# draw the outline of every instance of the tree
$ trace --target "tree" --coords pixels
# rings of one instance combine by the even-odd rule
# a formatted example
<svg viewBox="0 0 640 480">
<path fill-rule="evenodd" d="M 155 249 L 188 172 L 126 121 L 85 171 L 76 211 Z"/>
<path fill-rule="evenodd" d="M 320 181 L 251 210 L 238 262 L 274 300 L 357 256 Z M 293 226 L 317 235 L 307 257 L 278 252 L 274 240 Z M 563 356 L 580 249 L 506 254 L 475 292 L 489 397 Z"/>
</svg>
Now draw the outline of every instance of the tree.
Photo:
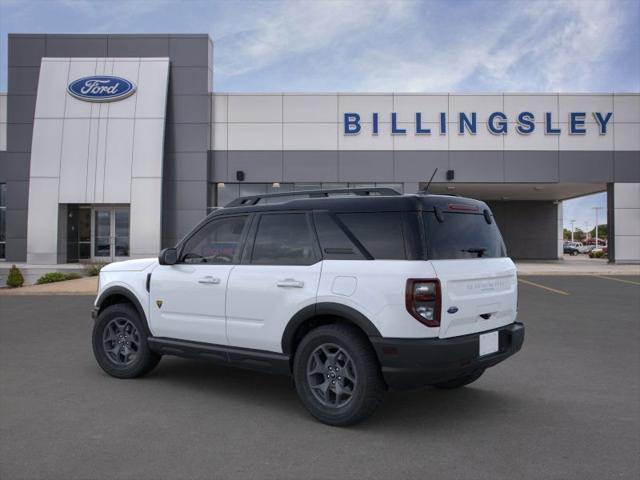
<svg viewBox="0 0 640 480">
<path fill-rule="evenodd" d="M 579 242 L 581 242 L 586 239 L 586 234 L 578 227 L 576 227 L 574 231 L 574 241 Z"/>
<path fill-rule="evenodd" d="M 7 286 L 12 288 L 21 287 L 24 282 L 23 276 L 14 263 L 9 271 L 8 276 L 6 282 Z"/>
<path fill-rule="evenodd" d="M 606 224 L 602 224 L 598 225 L 598 238 L 602 239 L 606 239 L 608 236 L 608 225 Z M 596 234 L 595 230 L 595 226 L 589 233 L 590 233 L 591 237 L 595 238 Z"/>
</svg>

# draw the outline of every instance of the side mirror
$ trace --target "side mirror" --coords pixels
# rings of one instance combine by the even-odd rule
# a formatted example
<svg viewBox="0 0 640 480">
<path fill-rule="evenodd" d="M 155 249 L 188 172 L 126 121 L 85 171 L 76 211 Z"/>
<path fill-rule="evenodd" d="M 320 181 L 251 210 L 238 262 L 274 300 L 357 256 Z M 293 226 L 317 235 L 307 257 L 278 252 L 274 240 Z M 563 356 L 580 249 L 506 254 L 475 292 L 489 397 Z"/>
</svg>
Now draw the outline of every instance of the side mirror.
<svg viewBox="0 0 640 480">
<path fill-rule="evenodd" d="M 177 249 L 172 247 L 163 249 L 160 253 L 158 259 L 160 265 L 173 265 L 177 263 Z"/>
</svg>

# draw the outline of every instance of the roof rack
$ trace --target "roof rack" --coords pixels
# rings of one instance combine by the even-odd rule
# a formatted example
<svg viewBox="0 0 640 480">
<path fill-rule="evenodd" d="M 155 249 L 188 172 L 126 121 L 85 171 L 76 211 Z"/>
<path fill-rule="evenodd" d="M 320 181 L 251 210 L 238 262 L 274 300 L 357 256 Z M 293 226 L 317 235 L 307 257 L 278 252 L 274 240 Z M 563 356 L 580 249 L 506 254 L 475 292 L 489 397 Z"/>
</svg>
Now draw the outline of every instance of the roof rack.
<svg viewBox="0 0 640 480">
<path fill-rule="evenodd" d="M 250 206 L 258 204 L 262 199 L 282 197 L 299 196 L 304 196 L 310 198 L 325 198 L 335 194 L 353 194 L 357 196 L 369 196 L 372 194 L 383 196 L 397 196 L 402 194 L 391 188 L 379 187 L 374 188 L 363 188 L 320 190 L 297 191 L 276 193 L 259 195 L 240 197 L 228 203 L 225 207 Z"/>
</svg>

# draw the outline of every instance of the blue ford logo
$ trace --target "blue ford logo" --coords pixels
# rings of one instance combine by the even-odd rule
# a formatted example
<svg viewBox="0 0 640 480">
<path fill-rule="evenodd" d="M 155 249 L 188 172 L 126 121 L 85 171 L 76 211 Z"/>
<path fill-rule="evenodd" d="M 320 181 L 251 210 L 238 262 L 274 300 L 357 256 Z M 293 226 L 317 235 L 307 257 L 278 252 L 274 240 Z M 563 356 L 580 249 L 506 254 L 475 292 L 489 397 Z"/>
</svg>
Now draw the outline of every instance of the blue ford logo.
<svg viewBox="0 0 640 480">
<path fill-rule="evenodd" d="M 129 96 L 135 92 L 135 85 L 130 81 L 120 77 L 103 75 L 105 76 L 96 76 L 84 77 L 76 80 L 68 85 L 68 93 L 81 100 L 95 102 L 106 102 L 120 100 Z"/>
</svg>

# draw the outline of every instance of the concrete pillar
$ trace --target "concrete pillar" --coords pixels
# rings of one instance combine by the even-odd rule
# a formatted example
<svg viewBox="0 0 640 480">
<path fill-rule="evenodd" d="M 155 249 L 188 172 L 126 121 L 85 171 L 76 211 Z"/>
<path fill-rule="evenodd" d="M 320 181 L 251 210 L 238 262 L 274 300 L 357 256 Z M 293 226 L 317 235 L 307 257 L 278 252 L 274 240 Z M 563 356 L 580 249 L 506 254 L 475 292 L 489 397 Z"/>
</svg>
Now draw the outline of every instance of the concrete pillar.
<svg viewBox="0 0 640 480">
<path fill-rule="evenodd" d="M 557 204 L 557 259 L 563 259 L 564 251 L 563 252 L 564 235 L 563 212 L 563 205 L 562 201 L 558 201 Z"/>
<path fill-rule="evenodd" d="M 613 183 L 608 185 L 608 212 L 609 242 L 608 246 L 610 261 L 617 263 L 640 263 L 640 183 Z"/>
</svg>

